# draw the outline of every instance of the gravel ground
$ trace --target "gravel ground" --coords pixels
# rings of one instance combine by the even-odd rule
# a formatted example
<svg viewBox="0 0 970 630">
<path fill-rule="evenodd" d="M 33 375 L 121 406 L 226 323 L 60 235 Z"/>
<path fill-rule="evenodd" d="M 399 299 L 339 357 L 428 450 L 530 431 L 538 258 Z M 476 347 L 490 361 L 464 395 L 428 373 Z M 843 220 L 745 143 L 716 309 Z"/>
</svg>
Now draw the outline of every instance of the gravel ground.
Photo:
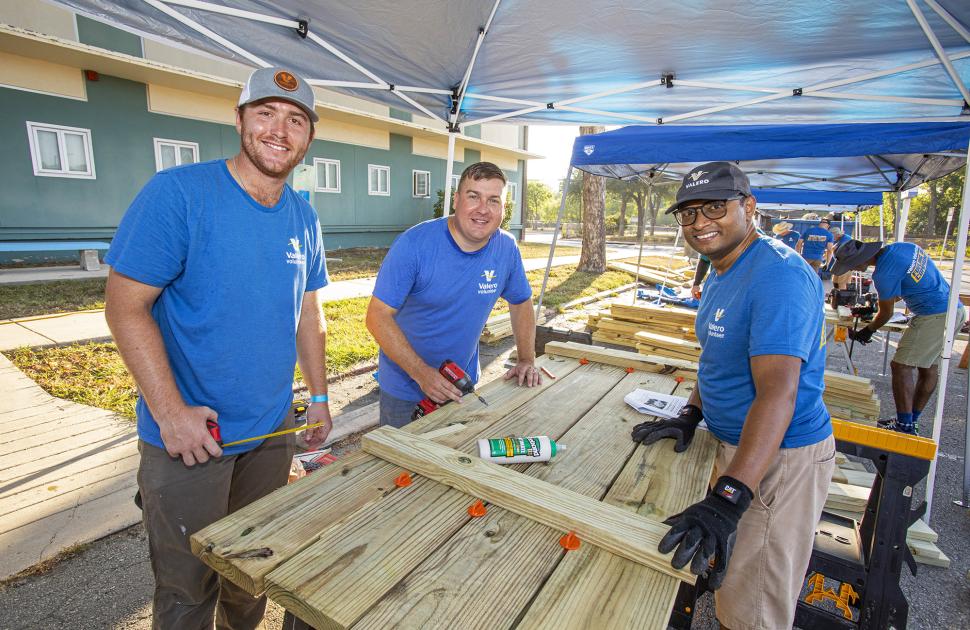
<svg viewBox="0 0 970 630">
<path fill-rule="evenodd" d="M 78 554 L 59 563 L 43 573 L 13 581 L 0 588 L 0 629 L 108 628 L 138 630 L 150 628 L 152 579 L 144 530 L 139 524 L 93 543 Z M 970 590 L 966 576 L 970 567 L 970 551 L 963 546 L 970 537 L 970 514 L 951 502 L 962 494 L 964 436 L 966 431 L 967 371 L 956 369 L 956 360 L 952 363 L 945 409 L 932 526 L 940 535 L 940 547 L 951 560 L 950 570 L 920 565 L 918 577 L 912 577 L 904 567 L 902 585 L 910 604 L 909 629 L 970 628 Z M 339 380 L 329 388 L 336 408 L 349 410 L 376 401 L 376 388 L 370 369 L 363 374 Z M 882 365 L 881 342 L 855 348 L 854 355 L 860 375 L 873 379 L 886 417 L 894 414 L 888 376 L 880 376 Z M 514 343 L 509 339 L 493 346 L 482 345 L 483 382 L 499 377 L 505 370 L 504 363 Z M 712 597 L 708 594 L 699 600 L 693 628 L 716 629 L 712 611 Z M 553 325 L 581 328 L 586 316 L 581 311 L 552 321 Z M 270 602 L 264 626 L 279 629 L 282 619 L 282 609 Z M 830 347 L 829 368 L 846 370 L 840 353 Z M 356 437 L 350 438 L 334 450 L 338 452 L 355 448 Z M 930 435 L 929 422 L 924 422 L 923 435 Z M 917 499 L 922 499 L 923 486 L 916 489 Z"/>
</svg>

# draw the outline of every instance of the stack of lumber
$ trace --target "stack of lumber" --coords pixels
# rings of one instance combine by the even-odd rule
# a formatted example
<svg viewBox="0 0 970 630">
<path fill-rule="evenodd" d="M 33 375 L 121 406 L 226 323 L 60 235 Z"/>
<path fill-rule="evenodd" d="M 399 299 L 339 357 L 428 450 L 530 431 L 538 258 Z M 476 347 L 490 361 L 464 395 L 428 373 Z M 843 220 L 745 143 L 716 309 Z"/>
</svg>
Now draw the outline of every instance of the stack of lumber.
<svg viewBox="0 0 970 630">
<path fill-rule="evenodd" d="M 826 370 L 825 375 L 825 388 L 823 399 L 831 415 L 844 419 L 871 425 L 874 425 L 880 414 L 880 402 L 869 379 Z"/>
<path fill-rule="evenodd" d="M 492 343 L 508 336 L 512 334 L 512 329 L 510 317 L 510 313 L 503 314 L 494 316 L 489 318 L 486 323 L 482 334 L 480 340 L 486 343 Z"/>
<path fill-rule="evenodd" d="M 641 263 L 639 267 L 634 263 L 618 262 L 609 262 L 606 268 L 616 271 L 620 271 L 628 273 L 640 280 L 652 284 L 663 284 L 671 288 L 690 287 L 692 283 L 693 274 L 671 269 L 667 269 L 654 265 Z"/>
<path fill-rule="evenodd" d="M 698 342 L 649 332 L 642 331 L 635 334 L 637 351 L 643 354 L 667 357 L 695 362 L 699 361 L 701 349 Z"/>
<path fill-rule="evenodd" d="M 863 464 L 849 460 L 843 453 L 837 453 L 835 470 L 825 505 L 826 512 L 861 521 L 876 474 L 867 471 Z M 918 520 L 907 531 L 907 544 L 918 563 L 949 568 L 950 560 L 936 545 L 939 536 L 923 520 Z"/>
<path fill-rule="evenodd" d="M 593 331 L 593 340 L 636 348 L 638 343 L 644 343 L 644 340 L 638 340 L 636 336 L 640 331 L 693 342 L 696 338 L 693 330 L 696 313 L 689 309 L 648 304 L 631 305 L 627 304 L 612 304 L 609 311 L 589 315 L 588 328 Z M 659 354 L 651 351 L 645 354 Z M 671 358 L 684 358 L 678 355 Z"/>
</svg>

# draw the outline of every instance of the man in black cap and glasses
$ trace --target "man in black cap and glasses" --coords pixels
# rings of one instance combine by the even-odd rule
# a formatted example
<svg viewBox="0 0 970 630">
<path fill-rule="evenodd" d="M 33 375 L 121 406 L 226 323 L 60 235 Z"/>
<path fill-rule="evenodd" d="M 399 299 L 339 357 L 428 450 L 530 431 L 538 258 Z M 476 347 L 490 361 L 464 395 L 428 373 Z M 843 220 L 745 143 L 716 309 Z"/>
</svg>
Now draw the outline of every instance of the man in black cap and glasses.
<svg viewBox="0 0 970 630">
<path fill-rule="evenodd" d="M 682 227 L 687 244 L 711 259 L 712 273 L 706 283 L 695 326 L 701 349 L 697 385 L 679 418 L 644 423 L 634 428 L 633 439 L 647 445 L 663 438 L 676 438 L 675 451 L 685 451 L 701 419 L 720 441 L 715 466 L 715 484 L 707 497 L 664 522 L 672 527 L 658 546 L 662 553 L 676 550 L 671 562 L 677 569 L 688 564 L 696 575 L 707 574 L 715 595 L 717 618 L 725 628 L 786 628 L 793 624 L 795 607 L 812 551 L 815 527 L 823 508 L 834 466 L 835 449 L 830 418 L 822 401 L 825 343 L 822 285 L 812 268 L 792 249 L 757 233 L 755 226 L 756 203 L 746 175 L 734 163 L 714 162 L 697 167 L 685 176 L 674 205 L 667 209 Z M 768 280 L 789 287 L 785 299 L 759 288 Z"/>
<path fill-rule="evenodd" d="M 925 250 L 912 243 L 904 242 L 885 245 L 881 242 L 866 242 L 850 240 L 837 248 L 832 273 L 836 275 L 865 270 L 874 265 L 872 281 L 879 298 L 877 312 L 871 322 L 861 329 L 849 331 L 849 336 L 863 345 L 870 343 L 872 334 L 892 318 L 896 301 L 902 298 L 914 316 L 900 340 L 891 363 L 893 393 L 897 418 L 879 423 L 885 428 L 916 435 L 921 413 L 938 385 L 938 365 L 945 339 L 945 326 L 950 287 Z M 966 321 L 966 311 L 960 303 L 956 319 L 956 331 Z"/>
</svg>

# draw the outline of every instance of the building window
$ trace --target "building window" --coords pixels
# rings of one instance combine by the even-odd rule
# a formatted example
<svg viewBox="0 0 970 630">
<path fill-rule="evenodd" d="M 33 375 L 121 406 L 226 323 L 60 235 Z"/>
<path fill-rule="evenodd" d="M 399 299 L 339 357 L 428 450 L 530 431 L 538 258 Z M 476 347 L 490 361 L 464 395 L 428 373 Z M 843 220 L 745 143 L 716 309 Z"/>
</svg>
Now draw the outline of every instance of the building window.
<svg viewBox="0 0 970 630">
<path fill-rule="evenodd" d="M 513 182 L 507 182 L 507 198 L 511 203 L 515 204 L 518 198 L 517 193 L 518 188 L 517 183 Z"/>
<path fill-rule="evenodd" d="M 197 143 L 155 138 L 154 145 L 156 164 L 156 172 L 185 164 L 197 163 L 199 160 L 199 147 Z"/>
<path fill-rule="evenodd" d="M 458 186 L 460 181 L 460 174 L 453 174 L 451 178 L 452 187 L 451 185 L 451 187 L 453 192 L 457 191 Z"/>
<path fill-rule="evenodd" d="M 372 195 L 389 196 L 389 176 L 390 168 L 385 166 L 369 164 L 368 167 L 368 194 Z"/>
<path fill-rule="evenodd" d="M 430 197 L 430 171 L 412 170 L 413 184 L 413 197 L 418 198 L 426 198 Z"/>
<path fill-rule="evenodd" d="M 316 173 L 316 178 L 315 191 L 319 192 L 340 193 L 341 189 L 340 178 L 340 161 L 331 159 L 315 158 L 313 161 Z"/>
<path fill-rule="evenodd" d="M 33 168 L 35 176 L 62 177 L 92 179 L 96 179 L 90 130 L 86 129 L 39 123 L 26 121 Z"/>
</svg>

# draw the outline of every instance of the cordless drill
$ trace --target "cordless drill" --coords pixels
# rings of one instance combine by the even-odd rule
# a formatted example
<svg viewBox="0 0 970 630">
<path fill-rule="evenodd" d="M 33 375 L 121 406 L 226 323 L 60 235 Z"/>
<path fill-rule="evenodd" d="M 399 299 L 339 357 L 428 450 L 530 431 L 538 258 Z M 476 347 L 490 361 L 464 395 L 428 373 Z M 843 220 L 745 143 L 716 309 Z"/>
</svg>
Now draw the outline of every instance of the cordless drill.
<svg viewBox="0 0 970 630">
<path fill-rule="evenodd" d="M 440 374 L 461 391 L 463 395 L 468 394 L 474 394 L 474 385 L 465 373 L 456 363 L 447 358 L 441 365 L 438 370 Z M 442 403 L 438 403 L 427 397 L 418 402 L 412 414 L 412 420 L 422 417 L 436 410 L 450 401 L 448 400 Z M 477 395 L 478 398 L 485 406 L 487 403 L 481 396 Z"/>
</svg>

